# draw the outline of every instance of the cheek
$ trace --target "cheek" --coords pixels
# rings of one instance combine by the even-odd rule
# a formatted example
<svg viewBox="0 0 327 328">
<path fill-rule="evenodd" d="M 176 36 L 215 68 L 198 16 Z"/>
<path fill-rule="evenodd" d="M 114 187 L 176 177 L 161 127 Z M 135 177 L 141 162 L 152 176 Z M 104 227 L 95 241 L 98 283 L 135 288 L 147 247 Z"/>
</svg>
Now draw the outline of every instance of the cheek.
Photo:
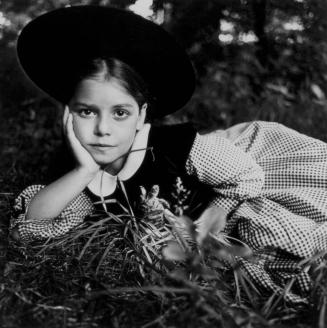
<svg viewBox="0 0 327 328">
<path fill-rule="evenodd" d="M 121 145 L 128 149 L 133 143 L 135 136 L 135 134 L 131 133 L 126 133 L 122 134 L 120 138 L 121 142 Z"/>
<path fill-rule="evenodd" d="M 125 126 L 125 128 L 120 130 L 119 136 L 120 134 L 120 139 L 121 145 L 128 149 L 133 143 L 136 133 L 136 128 L 135 124 L 129 124 L 129 126 Z"/>
<path fill-rule="evenodd" d="M 89 135 L 90 128 L 88 123 L 86 122 L 75 118 L 73 122 L 73 126 L 74 132 L 77 138 L 80 142 L 86 141 Z"/>
</svg>

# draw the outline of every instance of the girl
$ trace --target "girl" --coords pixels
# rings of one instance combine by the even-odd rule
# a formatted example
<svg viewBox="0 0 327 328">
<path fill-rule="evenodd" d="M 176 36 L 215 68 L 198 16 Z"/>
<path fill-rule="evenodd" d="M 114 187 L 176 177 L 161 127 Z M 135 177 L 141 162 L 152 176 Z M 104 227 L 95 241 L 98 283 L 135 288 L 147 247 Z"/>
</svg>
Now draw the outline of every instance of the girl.
<svg viewBox="0 0 327 328">
<path fill-rule="evenodd" d="M 115 201 L 108 206 L 108 212 L 120 213 L 127 209 L 133 216 L 141 212 L 140 199 L 145 190 L 160 193 L 162 207 L 174 204 L 173 185 L 180 180 L 189 191 L 185 204 L 187 215 L 196 218 L 200 229 L 202 220 L 216 208 L 223 208 L 228 217 L 225 232 L 240 239 L 252 248 L 259 261 L 255 263 L 240 258 L 243 269 L 262 287 L 274 292 L 286 284 L 290 278 L 294 279 L 293 291 L 300 294 L 309 290 L 310 278 L 307 272 L 299 270 L 298 262 L 327 249 L 327 169 L 327 144 L 303 135 L 280 124 L 259 121 L 239 124 L 226 130 L 200 135 L 188 124 L 158 128 L 145 122 L 150 118 L 158 118 L 176 110 L 186 103 L 194 90 L 194 74 L 188 58 L 168 34 L 154 24 L 132 13 L 110 8 L 82 6 L 60 9 L 37 18 L 25 27 L 18 40 L 17 50 L 21 66 L 34 83 L 66 106 L 63 119 L 64 131 L 69 150 L 64 146 L 58 155 L 51 171 L 50 184 L 29 186 L 17 198 L 11 224 L 11 235 L 22 242 L 60 236 L 82 223 L 85 218 L 99 209 L 93 203 L 103 197 Z M 154 210 L 159 202 L 153 202 Z"/>
</svg>

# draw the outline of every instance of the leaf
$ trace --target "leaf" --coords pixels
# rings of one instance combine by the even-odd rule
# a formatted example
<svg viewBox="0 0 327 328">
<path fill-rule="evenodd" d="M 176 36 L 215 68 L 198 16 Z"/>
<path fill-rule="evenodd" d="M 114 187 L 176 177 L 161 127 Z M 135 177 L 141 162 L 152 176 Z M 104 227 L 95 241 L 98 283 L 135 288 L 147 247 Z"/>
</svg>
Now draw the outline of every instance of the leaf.
<svg viewBox="0 0 327 328">
<path fill-rule="evenodd" d="M 200 218 L 195 222 L 199 228 L 197 230 L 198 232 L 196 240 L 199 245 L 202 245 L 203 241 L 211 234 L 216 234 L 225 228 L 227 212 L 221 207 L 212 206 L 207 208 L 203 213 Z"/>
<path fill-rule="evenodd" d="M 174 241 L 172 241 L 168 243 L 167 246 L 162 249 L 162 253 L 163 257 L 167 260 L 174 261 L 182 261 L 186 259 L 186 255 L 184 251 L 182 249 L 180 245 L 176 242 Z"/>
<path fill-rule="evenodd" d="M 171 224 L 172 232 L 173 236 L 178 240 L 180 247 L 184 250 L 190 250 L 190 247 L 185 239 L 181 229 L 179 228 L 181 227 L 176 227 L 176 223 L 178 219 L 178 217 L 177 217 L 168 210 L 164 210 L 164 216 L 167 221 Z"/>
<path fill-rule="evenodd" d="M 209 268 L 202 268 L 201 276 L 204 280 L 208 281 L 217 279 L 218 277 L 218 273 L 213 270 Z"/>
<path fill-rule="evenodd" d="M 191 239 L 192 241 L 195 240 L 196 236 L 196 227 L 194 223 L 191 219 L 186 216 L 180 216 L 176 218 L 175 223 L 175 227 L 178 232 L 186 239 Z"/>
<path fill-rule="evenodd" d="M 269 89 L 273 91 L 281 94 L 287 97 L 293 98 L 292 97 L 292 96 L 289 92 L 288 88 L 286 86 L 271 84 L 272 83 L 267 83 L 266 85 L 267 89 Z"/>
<path fill-rule="evenodd" d="M 4 276 L 8 276 L 11 271 L 16 268 L 17 264 L 18 266 L 22 265 L 22 264 L 11 261 L 10 261 L 6 263 L 3 274 Z"/>
<path fill-rule="evenodd" d="M 235 259 L 233 255 L 225 248 L 222 248 L 216 252 L 216 255 L 218 259 L 226 262 L 230 264 L 228 265 L 234 265 L 235 263 Z"/>
<path fill-rule="evenodd" d="M 170 277 L 171 277 L 178 280 L 186 280 L 188 279 L 187 275 L 185 271 L 179 268 L 180 269 L 176 269 L 170 273 Z"/>
<path fill-rule="evenodd" d="M 215 269 L 226 269 L 226 264 L 220 261 L 216 260 L 212 260 L 209 262 L 209 266 Z"/>
<path fill-rule="evenodd" d="M 318 85 L 313 83 L 312 85 L 311 83 L 311 90 L 312 92 L 318 100 L 324 100 L 325 98 L 325 94 L 322 89 Z"/>
<path fill-rule="evenodd" d="M 140 186 L 141 195 L 140 196 L 142 202 L 143 200 L 143 203 L 146 199 L 146 193 L 147 195 L 146 190 L 143 186 Z"/>
<path fill-rule="evenodd" d="M 253 256 L 253 251 L 246 245 L 242 245 L 240 246 L 236 245 L 232 245 L 228 250 L 232 255 L 244 258 L 249 258 Z"/>
</svg>

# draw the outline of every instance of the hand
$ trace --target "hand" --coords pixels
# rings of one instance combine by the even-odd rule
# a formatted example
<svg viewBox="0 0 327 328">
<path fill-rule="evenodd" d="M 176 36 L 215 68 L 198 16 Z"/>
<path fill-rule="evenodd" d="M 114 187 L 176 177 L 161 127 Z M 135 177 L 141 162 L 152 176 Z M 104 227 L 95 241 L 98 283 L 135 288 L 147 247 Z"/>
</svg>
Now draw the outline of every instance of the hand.
<svg viewBox="0 0 327 328">
<path fill-rule="evenodd" d="M 78 164 L 79 168 L 86 169 L 87 172 L 93 174 L 97 173 L 100 169 L 100 167 L 95 161 L 89 152 L 82 146 L 80 142 L 77 138 L 73 129 L 73 115 L 69 111 L 68 106 L 65 106 L 65 109 L 63 117 L 63 130 L 69 145 Z"/>
</svg>

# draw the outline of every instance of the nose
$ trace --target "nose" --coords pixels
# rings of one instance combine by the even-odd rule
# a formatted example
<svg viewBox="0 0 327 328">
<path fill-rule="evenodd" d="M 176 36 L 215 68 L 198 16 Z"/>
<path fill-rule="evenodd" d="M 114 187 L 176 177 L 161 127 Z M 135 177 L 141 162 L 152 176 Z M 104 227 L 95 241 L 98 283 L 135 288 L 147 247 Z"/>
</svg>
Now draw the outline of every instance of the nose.
<svg viewBox="0 0 327 328">
<path fill-rule="evenodd" d="M 95 129 L 95 135 L 102 136 L 111 134 L 111 127 L 110 120 L 106 117 L 99 115 L 96 122 Z"/>
</svg>

